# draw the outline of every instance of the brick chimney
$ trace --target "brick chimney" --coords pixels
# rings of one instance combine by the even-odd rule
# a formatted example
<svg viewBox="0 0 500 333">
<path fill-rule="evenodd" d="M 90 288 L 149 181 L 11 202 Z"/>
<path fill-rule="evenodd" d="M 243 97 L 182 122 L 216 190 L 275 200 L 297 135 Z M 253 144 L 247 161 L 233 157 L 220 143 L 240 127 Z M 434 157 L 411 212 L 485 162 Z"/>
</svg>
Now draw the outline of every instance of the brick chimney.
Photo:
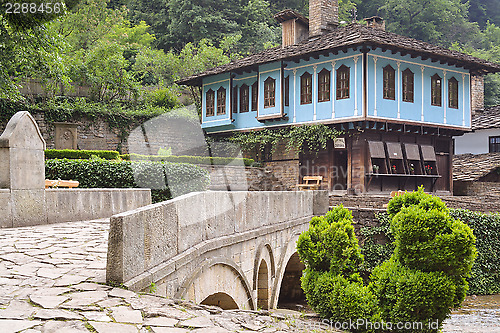
<svg viewBox="0 0 500 333">
<path fill-rule="evenodd" d="M 309 37 L 313 37 L 322 35 L 332 31 L 334 29 L 339 25 L 338 9 L 338 0 L 309 0 Z"/>
<path fill-rule="evenodd" d="M 309 20 L 305 17 L 299 13 L 291 9 L 286 9 L 274 15 L 274 18 L 281 24 L 282 28 L 282 47 L 296 44 L 308 38 L 309 34 L 308 33 Z"/>
<path fill-rule="evenodd" d="M 476 75 L 471 75 L 471 104 L 472 114 L 479 112 L 484 110 L 484 76 Z"/>
<path fill-rule="evenodd" d="M 385 31 L 385 23 L 384 19 L 378 16 L 372 16 L 374 17 L 365 18 L 364 20 L 366 23 L 368 27 Z"/>
</svg>

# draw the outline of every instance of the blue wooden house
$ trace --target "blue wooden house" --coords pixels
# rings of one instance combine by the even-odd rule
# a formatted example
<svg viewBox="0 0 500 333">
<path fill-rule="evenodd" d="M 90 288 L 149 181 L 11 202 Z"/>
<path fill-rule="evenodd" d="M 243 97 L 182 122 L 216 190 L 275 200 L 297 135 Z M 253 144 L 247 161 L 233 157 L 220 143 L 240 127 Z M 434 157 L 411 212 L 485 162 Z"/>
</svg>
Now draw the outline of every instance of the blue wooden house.
<svg viewBox="0 0 500 333">
<path fill-rule="evenodd" d="M 476 87 L 483 75 L 500 71 L 500 65 L 386 31 L 384 22 L 379 16 L 366 19 L 367 25 L 353 24 L 338 26 L 338 2 L 334 0 L 310 0 L 309 19 L 292 10 L 285 10 L 275 15 L 283 30 L 282 46 L 270 49 L 181 80 L 181 84 L 201 87 L 202 96 L 202 127 L 209 135 L 226 135 L 234 132 L 321 123 L 343 131 L 344 135 L 318 154 L 311 155 L 303 153 L 295 159 L 278 153 L 268 158 L 267 162 L 274 167 L 296 167 L 296 178 L 282 180 L 291 187 L 307 175 L 323 175 L 325 189 L 361 192 L 384 192 L 399 189 L 411 190 L 422 184 L 429 190 L 452 193 L 452 137 L 470 131 L 472 110 L 482 89 Z"/>
</svg>

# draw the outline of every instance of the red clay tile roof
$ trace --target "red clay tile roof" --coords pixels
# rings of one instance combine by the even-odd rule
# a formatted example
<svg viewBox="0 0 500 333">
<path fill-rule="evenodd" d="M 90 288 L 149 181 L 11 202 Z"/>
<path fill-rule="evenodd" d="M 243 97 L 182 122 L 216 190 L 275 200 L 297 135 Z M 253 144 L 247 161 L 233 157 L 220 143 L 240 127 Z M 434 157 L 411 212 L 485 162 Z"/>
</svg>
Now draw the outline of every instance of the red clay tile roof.
<svg viewBox="0 0 500 333">
<path fill-rule="evenodd" d="M 472 122 L 471 126 L 473 130 L 477 130 L 493 128 L 500 128 L 500 105 L 499 105 L 488 108 L 481 112 L 477 112 L 472 118 Z"/>
<path fill-rule="evenodd" d="M 188 85 L 201 85 L 201 79 L 206 76 L 219 74 L 237 70 L 248 69 L 258 65 L 276 61 L 297 59 L 304 56 L 325 53 L 363 45 L 380 47 L 415 54 L 437 60 L 449 62 L 472 69 L 487 72 L 500 72 L 500 65 L 459 52 L 447 49 L 418 40 L 382 30 L 370 28 L 360 24 L 352 24 L 340 27 L 325 35 L 282 48 L 278 47 L 269 49 L 209 70 L 181 79 L 176 83 Z"/>
<path fill-rule="evenodd" d="M 470 154 L 455 155 L 453 158 L 453 180 L 466 181 L 476 181 L 500 167 L 500 153 L 487 153 L 485 154 L 480 154 L 476 155 Z"/>
</svg>

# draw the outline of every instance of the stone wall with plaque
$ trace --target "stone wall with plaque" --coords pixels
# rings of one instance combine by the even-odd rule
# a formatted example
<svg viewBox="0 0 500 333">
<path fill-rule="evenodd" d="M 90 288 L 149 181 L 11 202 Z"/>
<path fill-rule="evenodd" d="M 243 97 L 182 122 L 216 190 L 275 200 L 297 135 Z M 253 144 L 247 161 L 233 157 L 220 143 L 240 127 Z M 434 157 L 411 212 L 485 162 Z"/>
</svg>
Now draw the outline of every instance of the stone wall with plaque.
<svg viewBox="0 0 500 333">
<path fill-rule="evenodd" d="M 55 130 L 55 149 L 77 149 L 77 143 L 78 139 L 77 130 L 78 124 L 62 122 L 54 122 Z"/>
</svg>

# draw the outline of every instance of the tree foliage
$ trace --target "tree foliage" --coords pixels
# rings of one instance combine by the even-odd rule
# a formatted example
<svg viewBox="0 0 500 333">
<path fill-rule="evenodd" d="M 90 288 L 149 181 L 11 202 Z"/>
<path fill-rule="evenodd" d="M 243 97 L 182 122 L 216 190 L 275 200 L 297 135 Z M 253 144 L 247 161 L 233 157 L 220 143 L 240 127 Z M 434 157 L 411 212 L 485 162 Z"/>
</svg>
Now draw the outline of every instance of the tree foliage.
<svg viewBox="0 0 500 333">
<path fill-rule="evenodd" d="M 78 0 L 65 1 L 59 13 L 42 11 L 30 12 L 25 14 L 7 13 L 7 4 L 20 4 L 24 1 L 12 1 L 0 0 L 1 10 L 0 15 L 0 97 L 18 101 L 21 97 L 19 93 L 19 82 L 28 77 L 41 76 L 45 81 L 55 79 L 68 82 L 64 67 L 60 60 L 61 51 L 64 46 L 64 41 L 60 36 L 51 34 L 46 28 L 45 24 L 64 14 L 67 9 L 71 9 L 77 4 Z M 33 0 L 32 3 L 36 4 L 38 9 L 43 2 L 39 0 Z"/>
</svg>

